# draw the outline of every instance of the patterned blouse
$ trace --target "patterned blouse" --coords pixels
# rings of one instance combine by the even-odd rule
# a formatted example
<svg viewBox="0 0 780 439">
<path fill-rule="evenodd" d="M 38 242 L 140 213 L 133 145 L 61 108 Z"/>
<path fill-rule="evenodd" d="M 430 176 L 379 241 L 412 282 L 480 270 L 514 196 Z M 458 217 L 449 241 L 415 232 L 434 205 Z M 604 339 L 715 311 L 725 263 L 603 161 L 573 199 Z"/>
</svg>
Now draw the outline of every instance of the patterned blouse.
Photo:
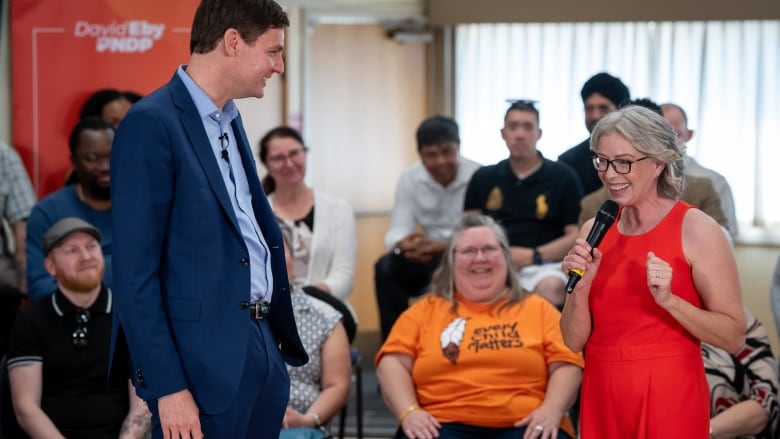
<svg viewBox="0 0 780 439">
<path fill-rule="evenodd" d="M 302 342 L 309 357 L 309 362 L 301 367 L 292 367 L 287 365 L 291 383 L 289 406 L 304 414 L 321 392 L 322 362 L 321 350 L 325 342 L 341 319 L 341 313 L 322 301 L 309 296 L 299 288 L 294 288 L 291 297 L 295 319 Z"/>
<path fill-rule="evenodd" d="M 291 251 L 293 256 L 293 272 L 292 284 L 299 286 L 304 286 L 309 272 L 309 264 L 312 250 L 311 246 L 314 230 L 314 205 L 304 218 L 293 220 L 285 220 L 277 217 L 277 221 L 284 223 L 292 233 Z"/>
<path fill-rule="evenodd" d="M 769 414 L 769 422 L 763 431 L 755 436 L 742 436 L 742 438 L 771 439 L 780 437 L 780 409 L 778 403 L 778 363 L 771 350 L 766 330 L 749 311 L 744 310 L 747 323 L 746 342 L 734 356 L 725 351 L 704 343 L 701 345 L 705 368 L 711 394 L 710 398 L 711 416 L 721 413 L 739 402 L 751 399 L 759 403 Z"/>
</svg>

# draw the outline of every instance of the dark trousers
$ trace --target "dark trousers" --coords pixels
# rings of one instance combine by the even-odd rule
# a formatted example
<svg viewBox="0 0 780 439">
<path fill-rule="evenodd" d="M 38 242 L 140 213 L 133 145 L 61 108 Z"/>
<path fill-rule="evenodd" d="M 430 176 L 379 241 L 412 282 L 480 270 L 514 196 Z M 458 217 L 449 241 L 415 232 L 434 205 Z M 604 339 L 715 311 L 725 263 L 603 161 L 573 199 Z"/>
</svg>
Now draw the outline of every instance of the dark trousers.
<svg viewBox="0 0 780 439">
<path fill-rule="evenodd" d="M 386 253 L 375 263 L 375 288 L 381 329 L 382 341 L 386 339 L 394 323 L 401 313 L 408 308 L 408 301 L 410 297 L 416 297 L 426 292 L 430 283 L 432 274 L 438 265 L 439 259 L 426 263 L 419 263 L 410 261 L 401 255 L 397 255 L 393 253 Z"/>
<path fill-rule="evenodd" d="M 439 439 L 522 439 L 526 431 L 526 427 L 513 427 L 503 428 L 481 427 L 457 423 L 442 423 L 438 438 Z M 559 429 L 556 439 L 570 439 L 570 436 Z M 396 432 L 395 439 L 407 439 L 407 437 L 400 428 Z"/>
<path fill-rule="evenodd" d="M 274 336 L 267 321 L 267 320 L 248 321 L 253 327 L 247 354 L 246 362 L 236 398 L 226 412 L 213 415 L 200 413 L 200 420 L 202 431 L 206 438 L 233 438 L 278 439 L 283 416 L 289 399 L 290 383 L 289 376 Z M 152 425 L 153 439 L 163 438 L 161 428 L 157 401 L 147 401 L 152 415 Z"/>
</svg>

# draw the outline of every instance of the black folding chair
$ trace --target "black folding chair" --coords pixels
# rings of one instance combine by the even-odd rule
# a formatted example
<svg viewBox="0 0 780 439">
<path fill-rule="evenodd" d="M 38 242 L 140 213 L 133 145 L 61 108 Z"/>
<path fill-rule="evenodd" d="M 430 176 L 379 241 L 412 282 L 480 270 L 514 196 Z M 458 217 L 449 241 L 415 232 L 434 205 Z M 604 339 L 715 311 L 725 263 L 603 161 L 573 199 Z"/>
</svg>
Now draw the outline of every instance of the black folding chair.
<svg viewBox="0 0 780 439">
<path fill-rule="evenodd" d="M 341 300 L 328 293 L 321 290 L 313 286 L 307 286 L 302 289 L 307 295 L 320 300 L 326 303 L 334 308 L 342 314 L 342 322 L 346 331 L 350 345 L 353 343 L 357 330 L 356 322 L 349 309 Z M 363 404 L 361 355 L 355 347 L 351 346 L 350 351 L 353 379 L 355 383 L 356 435 L 357 439 L 363 439 Z M 339 428 L 338 435 L 339 439 L 344 439 L 345 427 L 349 404 L 346 404 L 341 410 L 339 418 Z"/>
</svg>

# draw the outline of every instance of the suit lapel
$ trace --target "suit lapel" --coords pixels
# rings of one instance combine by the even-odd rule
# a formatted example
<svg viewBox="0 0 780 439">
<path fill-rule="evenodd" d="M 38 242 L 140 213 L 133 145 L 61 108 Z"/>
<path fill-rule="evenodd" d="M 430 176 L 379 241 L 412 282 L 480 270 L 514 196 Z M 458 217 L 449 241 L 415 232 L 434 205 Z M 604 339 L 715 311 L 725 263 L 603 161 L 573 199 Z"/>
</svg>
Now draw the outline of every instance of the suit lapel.
<svg viewBox="0 0 780 439">
<path fill-rule="evenodd" d="M 213 192 L 230 220 L 236 233 L 240 236 L 241 232 L 223 179 L 210 144 L 205 132 L 201 118 L 194 103 L 181 79 L 175 74 L 171 84 L 172 97 L 175 103 L 181 111 L 180 118 L 195 153 L 206 175 Z"/>
</svg>

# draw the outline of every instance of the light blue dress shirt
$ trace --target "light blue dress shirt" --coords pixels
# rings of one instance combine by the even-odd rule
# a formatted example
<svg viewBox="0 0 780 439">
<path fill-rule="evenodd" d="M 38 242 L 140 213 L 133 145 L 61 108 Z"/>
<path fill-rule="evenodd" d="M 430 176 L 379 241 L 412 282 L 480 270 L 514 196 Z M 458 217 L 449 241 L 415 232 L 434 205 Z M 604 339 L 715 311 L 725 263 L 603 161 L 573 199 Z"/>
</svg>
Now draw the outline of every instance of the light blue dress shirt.
<svg viewBox="0 0 780 439">
<path fill-rule="evenodd" d="M 252 195 L 248 184 L 246 170 L 237 147 L 236 137 L 231 123 L 238 115 L 238 109 L 232 100 L 227 101 L 223 109 L 219 109 L 203 90 L 185 71 L 186 66 L 180 66 L 177 72 L 193 100 L 200 116 L 220 171 L 249 254 L 251 281 L 250 297 L 252 301 L 271 301 L 273 285 L 273 278 L 268 247 L 255 216 L 252 204 Z"/>
</svg>

